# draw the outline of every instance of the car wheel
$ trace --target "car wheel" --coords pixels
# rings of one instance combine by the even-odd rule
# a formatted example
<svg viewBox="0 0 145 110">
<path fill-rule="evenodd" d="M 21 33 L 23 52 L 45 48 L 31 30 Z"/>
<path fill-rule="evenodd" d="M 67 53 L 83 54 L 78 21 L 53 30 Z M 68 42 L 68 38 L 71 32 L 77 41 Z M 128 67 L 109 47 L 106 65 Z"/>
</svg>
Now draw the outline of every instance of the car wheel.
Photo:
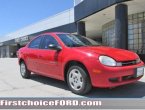
<svg viewBox="0 0 145 110">
<path fill-rule="evenodd" d="M 20 65 L 20 72 L 22 77 L 26 79 L 29 79 L 31 74 L 31 73 L 27 68 L 26 64 L 23 62 L 21 62 Z"/>
<path fill-rule="evenodd" d="M 71 91 L 76 94 L 81 95 L 87 94 L 91 89 L 92 87 L 90 79 L 88 76 L 88 73 L 83 66 L 79 65 L 75 65 L 77 66 L 71 66 L 68 71 L 67 74 L 67 83 Z"/>
</svg>

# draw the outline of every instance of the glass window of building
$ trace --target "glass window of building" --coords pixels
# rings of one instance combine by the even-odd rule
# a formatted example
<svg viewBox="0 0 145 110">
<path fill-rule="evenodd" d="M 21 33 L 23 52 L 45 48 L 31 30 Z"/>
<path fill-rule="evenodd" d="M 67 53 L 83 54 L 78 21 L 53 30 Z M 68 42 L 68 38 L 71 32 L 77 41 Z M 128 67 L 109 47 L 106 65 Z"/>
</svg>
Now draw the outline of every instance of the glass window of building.
<svg viewBox="0 0 145 110">
<path fill-rule="evenodd" d="M 134 14 L 128 16 L 128 22 L 129 20 L 128 25 L 128 49 L 135 52 L 139 54 L 145 54 L 145 12 L 143 12 Z M 115 35 L 115 30 L 114 25 L 115 27 L 115 21 L 112 21 L 108 23 L 103 26 L 103 44 L 108 46 L 115 47 L 116 47 L 115 40 L 116 40 Z"/>
</svg>

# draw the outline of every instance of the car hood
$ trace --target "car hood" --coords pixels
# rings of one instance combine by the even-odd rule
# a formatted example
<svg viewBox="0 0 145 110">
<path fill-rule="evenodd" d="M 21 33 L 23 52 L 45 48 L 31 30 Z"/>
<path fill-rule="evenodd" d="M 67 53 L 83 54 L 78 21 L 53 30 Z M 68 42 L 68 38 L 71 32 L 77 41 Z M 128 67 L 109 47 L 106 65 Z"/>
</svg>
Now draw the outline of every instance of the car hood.
<svg viewBox="0 0 145 110">
<path fill-rule="evenodd" d="M 137 54 L 133 52 L 126 50 L 114 48 L 102 46 L 99 46 L 95 47 L 81 47 L 75 48 L 81 51 L 87 52 L 91 52 L 101 55 L 103 55 L 111 57 L 117 61 L 124 61 L 137 60 L 135 59 L 139 58 Z"/>
</svg>

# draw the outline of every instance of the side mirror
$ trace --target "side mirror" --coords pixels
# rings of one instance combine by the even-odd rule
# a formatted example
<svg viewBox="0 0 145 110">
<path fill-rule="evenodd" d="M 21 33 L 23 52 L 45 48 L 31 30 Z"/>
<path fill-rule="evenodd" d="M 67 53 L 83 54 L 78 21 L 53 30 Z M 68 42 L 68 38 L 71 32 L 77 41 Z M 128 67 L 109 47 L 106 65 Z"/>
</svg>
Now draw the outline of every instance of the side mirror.
<svg viewBox="0 0 145 110">
<path fill-rule="evenodd" d="M 54 44 L 50 44 L 48 47 L 50 48 L 48 49 L 59 51 L 63 50 L 62 49 L 61 47 Z"/>
</svg>

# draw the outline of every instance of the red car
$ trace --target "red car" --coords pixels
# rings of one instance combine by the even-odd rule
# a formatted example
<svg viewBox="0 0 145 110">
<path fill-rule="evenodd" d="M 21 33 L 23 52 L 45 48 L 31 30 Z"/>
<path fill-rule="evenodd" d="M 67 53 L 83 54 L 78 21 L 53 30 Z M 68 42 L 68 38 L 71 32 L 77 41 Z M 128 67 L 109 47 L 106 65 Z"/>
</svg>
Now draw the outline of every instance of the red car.
<svg viewBox="0 0 145 110">
<path fill-rule="evenodd" d="M 23 48 L 18 51 L 18 55 L 20 67 L 20 71 L 23 78 L 30 78 L 31 72 L 41 75 L 53 78 L 60 80 L 66 81 L 70 89 L 73 93 L 80 94 L 84 94 L 88 93 L 91 89 L 93 87 L 110 88 L 131 83 L 135 82 L 141 78 L 144 74 L 144 63 L 142 62 L 137 54 L 130 51 L 102 46 L 94 41 L 88 38 L 77 35 L 66 33 L 46 33 L 40 35 L 34 39 L 27 45 Z"/>
</svg>

